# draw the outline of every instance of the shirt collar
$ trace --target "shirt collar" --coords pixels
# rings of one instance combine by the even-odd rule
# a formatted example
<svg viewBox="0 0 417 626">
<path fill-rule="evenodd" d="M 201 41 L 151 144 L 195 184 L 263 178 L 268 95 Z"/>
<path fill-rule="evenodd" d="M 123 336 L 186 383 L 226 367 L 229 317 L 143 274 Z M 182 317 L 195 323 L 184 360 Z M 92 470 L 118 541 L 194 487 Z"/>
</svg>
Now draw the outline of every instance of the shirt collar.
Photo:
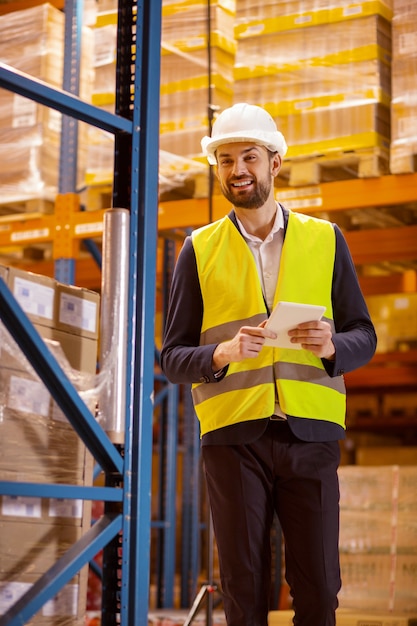
<svg viewBox="0 0 417 626">
<path fill-rule="evenodd" d="M 274 223 L 268 236 L 273 235 L 279 231 L 279 230 L 284 228 L 284 219 L 281 207 L 277 201 L 277 209 L 275 217 Z M 242 223 L 239 219 L 235 213 L 236 219 L 240 230 L 245 239 L 250 241 L 257 242 L 263 241 L 258 237 L 248 233 L 247 232 Z"/>
</svg>

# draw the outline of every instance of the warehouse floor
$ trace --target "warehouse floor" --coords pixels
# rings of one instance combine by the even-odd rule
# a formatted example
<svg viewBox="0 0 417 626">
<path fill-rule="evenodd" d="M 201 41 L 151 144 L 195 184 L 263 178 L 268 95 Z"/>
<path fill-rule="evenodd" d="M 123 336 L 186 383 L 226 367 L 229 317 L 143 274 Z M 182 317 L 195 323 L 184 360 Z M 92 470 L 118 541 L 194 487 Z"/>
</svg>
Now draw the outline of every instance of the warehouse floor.
<svg viewBox="0 0 417 626">
<path fill-rule="evenodd" d="M 357 611 L 340 609 L 337 613 L 337 626 L 417 626 L 417 613 L 413 614 L 387 611 L 381 612 L 359 610 Z M 185 624 L 190 624 L 189 617 L 189 611 L 185 610 L 165 609 L 155 609 L 149 613 L 148 622 L 148 626 L 182 626 Z M 281 610 L 279 611 L 271 611 L 269 615 L 269 626 L 293 626 L 293 611 L 289 610 Z M 226 624 L 224 613 L 221 611 L 215 610 L 212 616 L 212 626 L 225 626 Z M 100 626 L 100 612 L 91 612 L 87 614 L 86 622 L 86 626 Z M 202 626 L 206 624 L 206 616 L 204 607 L 192 620 L 192 624 L 198 626 Z"/>
</svg>

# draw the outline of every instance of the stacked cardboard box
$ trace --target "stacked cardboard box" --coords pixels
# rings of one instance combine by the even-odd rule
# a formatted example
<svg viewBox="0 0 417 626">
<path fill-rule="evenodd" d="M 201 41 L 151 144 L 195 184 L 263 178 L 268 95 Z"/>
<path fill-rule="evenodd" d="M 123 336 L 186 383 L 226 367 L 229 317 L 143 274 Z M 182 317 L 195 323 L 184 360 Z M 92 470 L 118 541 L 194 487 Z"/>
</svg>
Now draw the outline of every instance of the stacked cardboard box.
<svg viewBox="0 0 417 626">
<path fill-rule="evenodd" d="M 94 79 L 92 89 L 92 103 L 97 106 L 114 114 L 115 108 L 116 77 L 117 33 L 117 7 L 109 10 L 99 10 L 96 15 L 96 20 L 92 30 L 93 47 L 92 62 L 94 70 Z M 88 129 L 88 136 L 86 178 L 86 185 L 104 184 L 112 182 L 114 166 L 114 135 L 102 129 L 91 126 Z"/>
<path fill-rule="evenodd" d="M 339 597 L 341 609 L 417 613 L 417 466 L 395 466 L 371 467 L 344 466 L 339 469 L 341 500 L 341 521 L 340 540 L 342 587 Z"/>
<path fill-rule="evenodd" d="M 0 369 L 0 472 L 3 479 L 8 481 L 81 485 L 93 485 L 93 458 L 62 412 L 58 408 L 46 388 L 3 325 L 0 329 L 1 344 Z M 89 529 L 91 521 L 91 503 L 87 501 L 2 495 L 0 499 L 0 615 L 4 613 L 26 591 Z M 9 267 L 0 266 L 0 274 L 31 321 L 70 379 L 81 392 L 87 392 L 96 371 L 99 295 L 87 290 L 60 284 L 52 279 Z M 82 623 L 86 607 L 88 568 L 83 568 L 33 619 L 33 623 L 50 624 L 64 623 L 73 626 Z M 89 409 L 94 410 L 93 393 L 84 393 Z"/>
<path fill-rule="evenodd" d="M 381 147 L 388 151 L 390 134 L 390 70 L 391 50 L 390 25 L 391 11 L 384 1 L 369 2 L 365 0 L 352 6 L 337 0 L 333 2 L 295 2 L 291 1 L 260 3 L 249 0 L 238 4 L 235 33 L 237 44 L 234 101 L 249 101 L 267 108 L 286 137 L 289 148 L 288 157 L 293 157 Z"/>
<path fill-rule="evenodd" d="M 393 41 L 392 60 L 392 89 L 391 122 L 392 130 L 390 160 L 390 168 L 392 173 L 406 173 L 416 171 L 417 167 L 417 86 L 416 82 L 417 68 L 417 4 L 409 0 L 393 0 L 393 9 L 392 32 Z"/>
<path fill-rule="evenodd" d="M 231 105 L 233 101 L 233 70 L 236 47 L 234 38 L 235 0 L 212 0 L 210 7 L 210 26 L 208 20 L 208 9 L 206 0 L 164 0 L 162 8 L 161 104 L 160 109 L 160 146 L 162 150 L 190 158 L 201 155 L 200 139 L 208 132 L 209 118 L 209 105 L 222 109 Z M 209 79 L 209 50 L 211 60 L 210 75 Z"/>
<path fill-rule="evenodd" d="M 3 496 L 0 501 L 0 614 L 4 614 L 19 598 L 25 592 L 81 537 L 90 521 L 85 511 L 86 507 L 75 501 L 51 500 L 44 506 L 40 498 L 9 497 Z M 60 591 L 54 598 L 47 602 L 31 621 L 32 624 L 77 626 L 83 623 L 86 607 L 87 579 L 88 569 L 83 567 Z"/>
<path fill-rule="evenodd" d="M 400 350 L 408 350 L 417 347 L 417 293 L 400 293 L 381 296 L 369 296 L 367 302 L 371 316 L 375 325 L 378 337 L 378 345 L 377 350 L 382 353 Z"/>
<path fill-rule="evenodd" d="M 52 199 L 58 191 L 58 166 L 60 154 L 61 114 L 20 95 L 1 88 L 0 93 L 0 158 L 2 165 L 0 176 L 0 189 L 2 200 L 12 202 L 35 197 Z M 0 16 L 0 60 L 13 68 L 58 88 L 62 88 L 64 57 L 64 34 L 65 18 L 63 13 L 50 4 L 43 4 L 30 8 L 13 12 Z M 85 100 L 90 101 L 91 69 L 88 30 L 85 30 L 82 52 L 80 94 Z M 85 128 L 80 124 L 79 179 L 83 180 L 85 164 Z"/>
<path fill-rule="evenodd" d="M 206 54 L 200 41 L 193 55 L 197 62 L 190 63 L 162 47 L 162 74 L 165 81 L 161 88 L 161 128 L 168 133 L 165 137 L 165 145 L 173 150 L 161 149 L 159 156 L 159 190 L 161 194 L 183 187 L 200 174 L 206 172 L 201 163 L 181 156 L 181 144 L 178 140 L 178 116 L 180 111 L 183 119 L 189 119 L 197 113 L 200 127 L 202 117 L 197 111 L 204 111 L 204 120 L 206 119 L 207 105 L 201 106 L 196 102 L 195 97 L 207 99 L 207 86 L 203 92 L 200 85 L 207 84 L 207 79 L 201 76 L 194 80 L 196 68 L 203 74 L 208 63 L 204 59 Z M 94 79 L 92 100 L 95 105 L 110 112 L 115 111 L 117 27 L 118 15 L 117 8 L 106 10 L 99 10 L 93 30 L 94 51 L 93 55 Z M 113 179 L 114 161 L 114 135 L 104 130 L 90 126 L 88 130 L 87 163 L 85 182 L 89 188 L 99 185 L 110 185 Z M 217 53 L 222 63 L 222 71 L 228 65 L 229 79 L 229 92 L 227 104 L 231 103 L 230 84 L 233 78 L 232 74 L 233 62 L 223 60 L 228 54 L 219 47 Z M 194 89 L 194 98 L 184 97 L 190 88 Z"/>
</svg>

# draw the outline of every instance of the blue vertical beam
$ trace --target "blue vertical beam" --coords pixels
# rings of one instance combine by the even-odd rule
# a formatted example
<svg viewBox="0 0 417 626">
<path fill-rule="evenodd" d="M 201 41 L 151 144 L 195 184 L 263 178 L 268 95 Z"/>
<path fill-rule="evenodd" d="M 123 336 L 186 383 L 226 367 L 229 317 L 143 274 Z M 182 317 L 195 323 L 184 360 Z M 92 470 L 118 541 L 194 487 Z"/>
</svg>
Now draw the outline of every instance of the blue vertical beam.
<svg viewBox="0 0 417 626">
<path fill-rule="evenodd" d="M 81 41 L 83 10 L 83 0 L 66 0 L 65 5 L 64 69 L 63 76 L 63 90 L 77 96 L 79 95 L 81 56 Z M 78 120 L 72 116 L 62 115 L 62 121 L 59 168 L 59 193 L 72 193 L 76 192 L 77 182 Z"/>
<path fill-rule="evenodd" d="M 183 434 L 184 463 L 183 470 L 183 497 L 182 506 L 183 514 L 182 537 L 182 563 L 181 594 L 181 608 L 187 608 L 191 606 L 198 590 L 198 579 L 201 568 L 200 550 L 201 540 L 200 508 L 201 502 L 200 448 L 200 435 L 199 424 L 193 408 L 190 385 L 185 385 L 183 389 L 183 419 L 184 423 Z"/>
<path fill-rule="evenodd" d="M 131 470 L 124 475 L 124 512 L 121 605 L 121 626 L 148 626 L 150 550 L 152 438 L 154 371 L 154 330 L 158 197 L 160 46 L 161 28 L 161 0 L 149 2 L 145 0 L 137 3 L 135 78 L 133 101 L 133 124 L 131 166 L 131 213 L 129 325 L 128 338 L 126 440 L 125 441 L 125 466 Z"/>
<path fill-rule="evenodd" d="M 83 0 L 66 0 L 65 5 L 64 68 L 62 89 L 74 95 L 79 96 L 81 56 L 81 41 L 83 10 Z M 62 194 L 69 193 L 75 193 L 77 186 L 78 144 L 78 119 L 68 115 L 63 115 L 62 120 L 60 150 L 58 192 Z M 70 284 L 75 284 L 75 259 L 60 258 L 55 261 L 54 268 L 54 275 L 57 280 L 63 283 Z"/>
<path fill-rule="evenodd" d="M 165 454 L 166 460 L 166 476 L 164 482 L 165 517 L 166 523 L 164 535 L 163 578 L 163 607 L 169 608 L 174 606 L 175 561 L 176 551 L 176 496 L 177 462 L 178 451 L 177 442 L 178 418 L 178 386 L 168 383 L 166 422 Z"/>
</svg>

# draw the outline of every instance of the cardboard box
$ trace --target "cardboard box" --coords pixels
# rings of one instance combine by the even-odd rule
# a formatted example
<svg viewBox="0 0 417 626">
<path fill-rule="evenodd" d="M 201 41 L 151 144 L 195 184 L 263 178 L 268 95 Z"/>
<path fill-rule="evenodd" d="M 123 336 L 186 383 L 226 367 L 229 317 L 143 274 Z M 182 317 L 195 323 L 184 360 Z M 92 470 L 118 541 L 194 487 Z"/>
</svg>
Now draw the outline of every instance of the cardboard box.
<svg viewBox="0 0 417 626">
<path fill-rule="evenodd" d="M 55 520 L 38 524 L 35 519 L 23 519 L 23 521 L 11 521 L 0 519 L 0 580 L 7 579 L 11 572 L 15 574 L 23 575 L 28 573 L 41 575 L 55 563 L 85 532 L 81 526 L 65 525 Z"/>
<path fill-rule="evenodd" d="M 92 506 L 91 501 L 79 499 L 51 498 L 45 498 L 22 496 L 12 496 L 0 495 L 0 523 L 12 524 L 15 523 L 19 524 L 24 523 L 29 524 L 54 525 L 67 526 L 79 528 L 89 528 L 91 521 L 91 514 Z"/>
<path fill-rule="evenodd" d="M 60 283 L 56 283 L 56 295 L 55 328 L 62 331 L 73 334 L 92 339 L 97 339 L 99 331 L 99 309 L 100 297 L 98 293 L 87 289 Z"/>
<path fill-rule="evenodd" d="M 51 407 L 49 394 L 41 384 L 23 377 L 21 372 L 10 372 L 0 369 L 0 398 L 3 404 L 2 420 L 0 422 L 0 473 L 6 480 L 55 483 L 64 483 L 77 485 L 92 484 L 92 471 L 93 465 L 92 456 L 81 439 L 68 421 L 53 421 L 50 415 Z M 33 391 L 30 395 L 29 388 Z"/>
<path fill-rule="evenodd" d="M 339 477 L 341 498 L 340 529 L 340 556 L 342 587 L 339 596 L 340 607 L 346 609 L 380 610 L 417 613 L 417 466 L 405 466 L 393 465 L 375 467 L 345 466 L 339 468 Z"/>
<path fill-rule="evenodd" d="M 393 611 L 417 615 L 417 554 L 396 554 L 365 553 L 361 554 L 349 554 L 341 553 L 340 558 L 342 582 L 342 587 L 339 596 L 339 606 L 344 609 L 361 610 L 385 611 L 389 613 Z"/>
<path fill-rule="evenodd" d="M 404 466 L 394 465 L 370 467 L 363 467 L 356 465 L 340 467 L 338 472 L 340 487 L 340 501 L 341 509 L 347 510 L 368 511 L 374 510 L 384 514 L 391 514 L 393 507 L 397 511 L 417 514 L 417 466 Z"/>
<path fill-rule="evenodd" d="M 44 326 L 33 324 L 34 328 L 45 341 L 45 346 L 56 358 L 64 371 L 70 376 L 71 369 L 88 374 L 96 374 L 97 368 L 98 341 Z M 3 326 L 0 329 L 0 359 L 1 367 L 13 370 L 18 370 L 36 375 L 32 366 L 23 352 Z M 84 382 L 88 384 L 88 376 Z"/>
<path fill-rule="evenodd" d="M 55 300 L 55 283 L 54 279 L 22 270 L 12 267 L 7 267 L 7 282 L 10 290 L 21 307 L 31 321 L 40 325 L 52 327 L 54 324 Z"/>
<path fill-rule="evenodd" d="M 395 553 L 417 553 L 417 518 L 414 512 L 403 511 L 399 512 L 394 509 L 392 513 L 379 510 L 362 510 L 364 511 L 342 509 L 340 513 L 340 537 L 339 546 L 341 551 L 354 554 L 365 553 L 384 553 L 388 555 Z"/>
<path fill-rule="evenodd" d="M 100 297 L 97 292 L 76 286 L 59 283 L 55 279 L 23 270 L 15 267 L 0 266 L 0 276 L 4 278 L 15 298 L 32 322 L 39 326 L 44 326 L 80 336 L 97 340 L 99 335 L 99 315 Z"/>
<path fill-rule="evenodd" d="M 0 616 L 18 599 L 18 595 L 30 588 L 31 584 L 52 567 L 83 534 L 86 530 L 80 526 L 63 525 L 60 520 L 52 519 L 48 522 L 38 523 L 34 519 L 19 521 L 6 521 L 0 520 Z M 64 616 L 69 616 L 64 625 L 81 624 L 86 605 L 88 566 L 85 566 L 57 595 L 53 600 L 47 603 L 33 619 L 34 623 L 51 624 L 64 623 Z"/>
<path fill-rule="evenodd" d="M 48 420 L 51 408 L 51 397 L 49 392 L 43 383 L 34 372 L 5 368 L 0 367 L 0 392 L 5 413 L 2 423 L 7 420 L 7 416 L 12 419 L 14 413 L 18 418 L 27 415 L 27 419 L 33 424 L 42 424 L 44 419 Z"/>
<path fill-rule="evenodd" d="M 360 466 L 389 466 L 393 465 L 408 466 L 417 465 L 417 446 L 384 446 L 382 447 L 358 448 L 356 452 L 356 463 Z"/>
<path fill-rule="evenodd" d="M 46 340 L 51 340 L 58 343 L 68 363 L 74 370 L 88 374 L 96 374 L 97 368 L 97 361 L 98 343 L 97 339 L 93 339 L 53 328 L 48 329 L 44 328 L 42 332 L 42 337 Z M 88 383 L 88 377 L 86 377 L 86 383 Z M 64 370 L 67 367 L 65 362 Z"/>
<path fill-rule="evenodd" d="M 55 626 L 59 624 L 67 626 L 79 626 L 85 619 L 87 588 L 87 571 L 84 567 L 83 570 L 78 574 L 58 592 L 56 596 L 45 604 L 31 620 L 29 623 L 42 626 Z M 32 585 L 37 581 L 38 576 L 31 574 L 13 575 L 9 578 L 4 578 L 0 583 L 0 615 L 4 615 L 9 608 L 13 606 L 22 595 L 31 589 Z"/>
</svg>

